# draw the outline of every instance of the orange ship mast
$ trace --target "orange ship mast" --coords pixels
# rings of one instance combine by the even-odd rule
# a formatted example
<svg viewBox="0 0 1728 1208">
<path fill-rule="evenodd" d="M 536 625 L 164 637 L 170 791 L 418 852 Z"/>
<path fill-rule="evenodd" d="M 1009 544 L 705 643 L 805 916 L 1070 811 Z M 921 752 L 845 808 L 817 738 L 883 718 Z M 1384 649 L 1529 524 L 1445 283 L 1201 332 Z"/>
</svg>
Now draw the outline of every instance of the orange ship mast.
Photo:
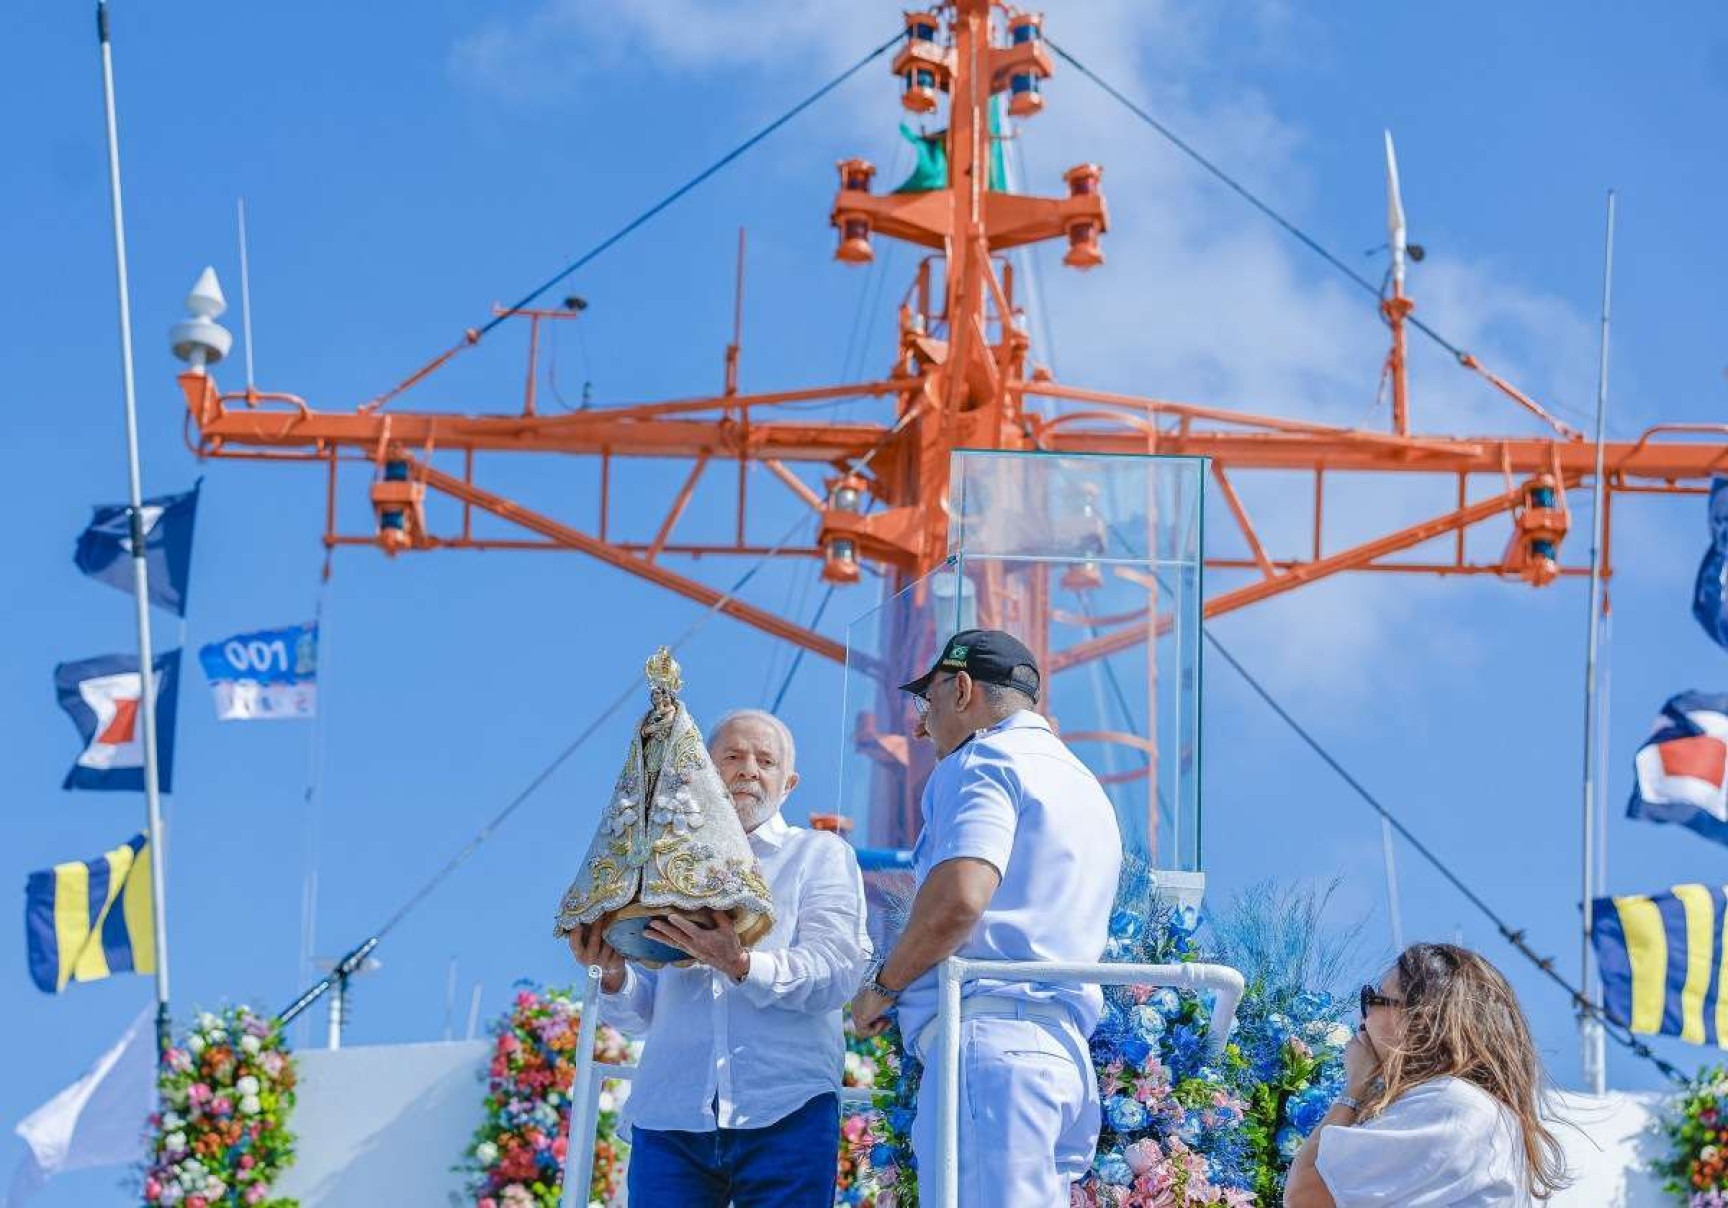
<svg viewBox="0 0 1728 1208">
<path fill-rule="evenodd" d="M 881 568 L 894 590 L 916 581 L 947 558 L 949 454 L 960 448 L 1204 456 L 1248 554 L 1208 557 L 1207 567 L 1250 572 L 1250 580 L 1207 598 L 1203 615 L 1212 618 L 1346 572 L 1502 576 L 1540 585 L 1589 571 L 1560 561 L 1570 521 L 1567 493 L 1594 480 L 1597 448 L 1463 352 L 1459 361 L 1548 425 L 1550 435 L 1462 437 L 1411 433 L 1403 330 L 1415 305 L 1405 293 L 1402 208 L 1387 140 L 1394 277 L 1382 309 L 1391 330 L 1392 431 L 1378 432 L 1059 384 L 1029 362 L 1030 343 L 1004 253 L 1037 242 L 1065 240 L 1067 265 L 1098 266 L 1108 222 L 1097 165 L 1080 164 L 1065 174 L 1066 196 L 1011 195 L 991 179 L 992 108 L 1002 96 L 1012 118 L 1036 115 L 1052 66 L 1039 17 L 986 0 L 957 0 L 911 15 L 894 67 L 907 109 L 932 114 L 947 104 L 946 181 L 924 192 L 874 193 L 868 162 L 844 160 L 832 213 L 842 262 L 869 262 L 875 238 L 893 238 L 927 250 L 900 313 L 896 362 L 881 380 L 754 394 L 738 389 L 736 328 L 722 395 L 541 414 L 535 407 L 533 362 L 540 323 L 572 317 L 568 311 L 517 308 L 502 313 L 529 321 L 531 370 L 521 409 L 480 415 L 398 409 L 393 404 L 479 333 L 371 402 L 345 411 L 316 407 L 291 393 L 222 390 L 202 362 L 180 376 L 200 456 L 319 462 L 328 472 L 325 546 L 378 546 L 390 554 L 437 549 L 560 549 L 580 551 L 828 659 L 844 660 L 844 646 L 797 621 L 734 598 L 669 563 L 681 556 L 801 557 L 816 561 L 830 584 L 856 583 L 865 564 Z M 1611 572 L 1612 499 L 1624 493 L 1698 493 L 1728 459 L 1728 425 L 1656 425 L 1635 440 L 1604 444 L 1604 575 Z M 1455 503 L 1418 522 L 1335 548 L 1325 538 L 1326 477 L 1337 473 L 1440 477 L 1455 485 Z M 600 483 L 595 521 L 560 519 L 480 485 L 475 455 L 498 452 L 561 453 L 598 459 Z M 1296 554 L 1268 549 L 1236 489 L 1245 476 L 1263 470 L 1311 474 L 1310 540 Z M 683 459 L 688 473 L 654 528 L 620 531 L 609 494 L 612 464 L 628 458 Z M 812 513 L 812 542 L 775 546 L 750 538 L 748 464 L 759 464 Z M 1141 645 L 1164 624 L 1152 595 L 1145 612 L 1056 650 L 1045 632 L 1027 635 L 1051 673 Z M 677 528 L 700 481 L 727 462 L 739 466 L 732 540 L 680 540 Z M 367 463 L 375 525 L 365 533 L 338 532 L 335 506 L 341 461 Z M 827 422 L 792 416 L 788 405 L 856 398 L 894 400 L 892 422 Z M 901 767 L 899 800 L 877 842 L 906 844 L 915 828 L 914 771 L 902 745 L 885 744 L 881 755 Z M 1470 561 L 1465 538 L 1472 527 L 1510 516 L 1512 535 L 1499 559 Z M 473 531 L 475 510 L 511 523 L 525 535 L 506 539 Z M 429 495 L 460 505 L 459 526 L 434 524 Z M 1016 606 L 1001 594 L 980 607 L 1003 617 Z M 1068 404 L 1054 416 L 1027 407 L 1029 398 Z M 1471 480 L 1484 475 L 1495 486 L 1472 497 Z"/>
</svg>

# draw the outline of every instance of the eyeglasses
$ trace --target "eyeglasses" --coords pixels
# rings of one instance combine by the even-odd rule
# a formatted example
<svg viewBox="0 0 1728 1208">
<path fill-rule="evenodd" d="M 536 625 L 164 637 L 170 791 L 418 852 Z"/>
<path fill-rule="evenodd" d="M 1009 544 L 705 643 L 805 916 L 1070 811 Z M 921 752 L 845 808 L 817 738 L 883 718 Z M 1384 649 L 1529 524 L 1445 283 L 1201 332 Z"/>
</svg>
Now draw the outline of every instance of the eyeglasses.
<svg viewBox="0 0 1728 1208">
<path fill-rule="evenodd" d="M 1405 999 L 1392 997 L 1382 994 L 1373 984 L 1365 984 L 1361 987 L 1360 996 L 1360 1008 L 1362 1017 L 1366 1020 L 1372 1008 L 1377 1007 L 1395 1006 L 1400 1007 L 1405 1005 Z"/>
<path fill-rule="evenodd" d="M 945 683 L 954 678 L 951 676 L 946 679 L 926 685 L 925 692 L 921 694 L 912 694 L 911 698 L 914 710 L 920 721 L 928 717 L 932 704 L 927 693 L 939 683 Z"/>
</svg>

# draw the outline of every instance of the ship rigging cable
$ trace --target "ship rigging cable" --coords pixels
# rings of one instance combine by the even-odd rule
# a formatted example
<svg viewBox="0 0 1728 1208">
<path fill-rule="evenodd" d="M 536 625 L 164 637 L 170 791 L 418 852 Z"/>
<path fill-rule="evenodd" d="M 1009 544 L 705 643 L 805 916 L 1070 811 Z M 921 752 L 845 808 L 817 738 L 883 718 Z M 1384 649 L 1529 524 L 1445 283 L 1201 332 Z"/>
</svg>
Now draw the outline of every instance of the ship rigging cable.
<svg viewBox="0 0 1728 1208">
<path fill-rule="evenodd" d="M 1215 178 L 1366 292 L 1382 302 L 1385 298 L 1384 281 L 1378 286 L 1269 205 L 1160 121 L 1054 41 L 1045 38 L 1045 44 L 1060 57 Z M 1463 367 L 1482 373 L 1480 365 L 1470 353 L 1448 339 L 1414 314 L 1407 314 L 1404 320 L 1442 347 Z M 1531 408 L 1527 401 L 1520 402 L 1567 438 L 1582 439 L 1577 434 L 1538 408 Z M 1576 409 L 1560 407 L 1556 408 L 1577 415 Z"/>
<path fill-rule="evenodd" d="M 502 309 L 483 325 L 465 331 L 462 339 L 395 386 L 364 404 L 362 410 L 375 411 L 419 382 L 463 350 L 478 343 L 497 326 L 525 308 L 721 171 L 851 78 L 905 36 L 903 30 L 896 33 L 683 184 L 552 275 L 512 305 Z"/>
<path fill-rule="evenodd" d="M 1555 970 L 1552 958 L 1541 957 L 1529 944 L 1524 930 L 1513 928 L 1455 872 L 1418 838 L 1307 731 L 1221 643 L 1207 626 L 1201 631 L 1214 650 L 1241 676 L 1253 692 L 1333 771 L 1437 871 L 1493 924 L 1504 939 L 1570 996 L 1576 1009 L 1601 1021 L 1607 1034 L 1634 1054 L 1647 1060 L 1675 1083 L 1686 1083 L 1685 1074 L 1657 1055 L 1622 1022 L 1614 1018 Z"/>
</svg>

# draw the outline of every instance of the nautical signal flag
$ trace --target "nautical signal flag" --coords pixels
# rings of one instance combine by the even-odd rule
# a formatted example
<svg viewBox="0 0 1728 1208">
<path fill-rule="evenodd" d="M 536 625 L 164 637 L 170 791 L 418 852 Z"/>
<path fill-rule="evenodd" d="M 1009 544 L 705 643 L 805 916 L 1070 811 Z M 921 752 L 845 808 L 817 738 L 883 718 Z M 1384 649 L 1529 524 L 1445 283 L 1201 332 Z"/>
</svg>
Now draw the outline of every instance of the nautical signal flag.
<svg viewBox="0 0 1728 1208">
<path fill-rule="evenodd" d="M 139 519 L 144 538 L 150 602 L 181 616 L 185 615 L 199 484 L 183 494 L 159 496 L 142 502 Z M 75 563 L 82 573 L 129 593 L 134 590 L 131 524 L 128 504 L 96 506 L 91 522 L 79 536 L 74 556 Z"/>
<path fill-rule="evenodd" d="M 315 621 L 282 629 L 244 633 L 201 647 L 198 659 L 212 687 L 219 720 L 263 720 L 309 718 L 315 716 L 318 627 Z"/>
<path fill-rule="evenodd" d="M 62 783 L 65 789 L 136 791 L 143 790 L 143 726 L 139 715 L 142 690 L 137 658 L 126 655 L 107 655 L 56 666 L 55 681 L 59 702 L 78 728 L 85 746 Z M 172 791 L 173 742 L 179 659 L 179 650 L 164 653 L 155 659 L 153 683 L 156 708 L 159 789 Z"/>
<path fill-rule="evenodd" d="M 30 975 L 38 988 L 47 993 L 60 993 L 70 981 L 90 982 L 128 971 L 148 975 L 156 971 L 150 849 L 143 834 L 93 860 L 64 863 L 29 875 L 26 890 L 26 926 Z"/>
<path fill-rule="evenodd" d="M 1680 824 L 1713 841 L 1728 844 L 1728 695 L 1691 691 L 1672 697 L 1662 708 L 1651 734 L 1635 755 L 1636 781 L 1628 808 L 1628 817 Z"/>
<path fill-rule="evenodd" d="M 1695 618 L 1709 637 L 1719 645 L 1728 648 L 1728 478 L 1716 477 L 1712 479 L 1708 500 L 1707 513 L 1711 542 L 1702 559 L 1695 581 L 1692 610 Z"/>
</svg>

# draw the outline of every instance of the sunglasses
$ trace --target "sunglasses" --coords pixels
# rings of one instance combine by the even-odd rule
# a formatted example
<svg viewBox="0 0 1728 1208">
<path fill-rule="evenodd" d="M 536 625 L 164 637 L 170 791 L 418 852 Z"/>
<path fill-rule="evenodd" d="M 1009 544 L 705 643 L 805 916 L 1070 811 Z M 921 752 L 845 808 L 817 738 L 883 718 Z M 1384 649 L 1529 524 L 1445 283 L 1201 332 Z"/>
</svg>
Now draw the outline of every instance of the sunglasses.
<svg viewBox="0 0 1728 1208">
<path fill-rule="evenodd" d="M 1405 1006 L 1405 1000 L 1384 995 L 1373 984 L 1365 984 L 1361 987 L 1360 996 L 1360 1008 L 1362 1017 L 1366 1020 L 1372 1008 L 1376 1007 Z"/>
</svg>

